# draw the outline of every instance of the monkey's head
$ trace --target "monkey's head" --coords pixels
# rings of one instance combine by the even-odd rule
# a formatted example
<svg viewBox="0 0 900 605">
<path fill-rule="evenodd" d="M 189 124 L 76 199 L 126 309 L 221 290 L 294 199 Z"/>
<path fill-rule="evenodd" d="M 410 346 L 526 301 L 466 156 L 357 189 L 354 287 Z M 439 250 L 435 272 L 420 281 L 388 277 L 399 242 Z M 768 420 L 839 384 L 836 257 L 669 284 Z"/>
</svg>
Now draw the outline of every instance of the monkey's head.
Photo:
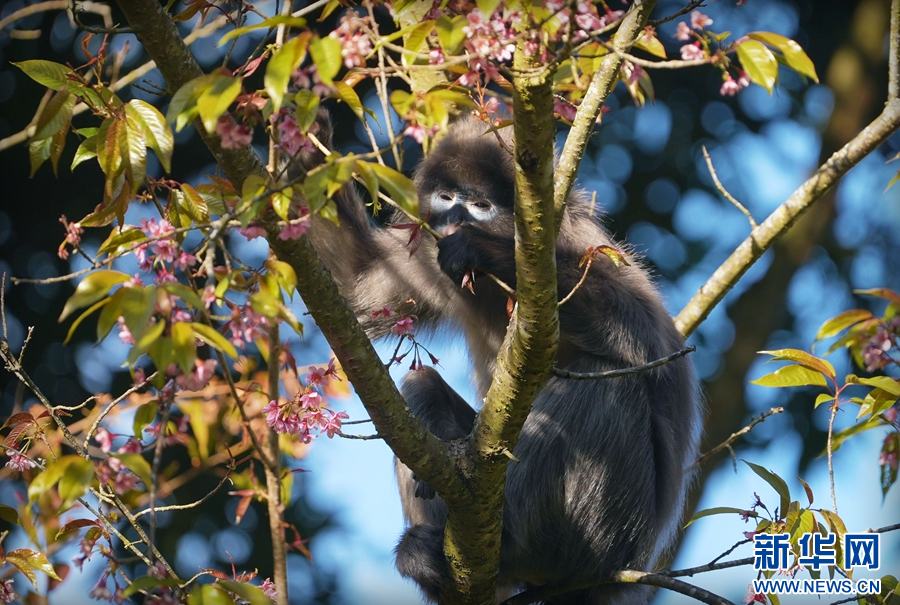
<svg viewBox="0 0 900 605">
<path fill-rule="evenodd" d="M 500 235 L 511 235 L 514 231 L 513 213 L 514 193 L 514 166 L 511 154 L 497 141 L 497 134 L 488 131 L 485 124 L 472 118 L 467 118 L 452 125 L 449 132 L 416 170 L 415 181 L 418 191 L 421 216 L 429 216 L 429 224 L 443 236 L 452 234 L 466 223 Z M 499 131 L 507 148 L 512 149 L 511 128 Z"/>
</svg>

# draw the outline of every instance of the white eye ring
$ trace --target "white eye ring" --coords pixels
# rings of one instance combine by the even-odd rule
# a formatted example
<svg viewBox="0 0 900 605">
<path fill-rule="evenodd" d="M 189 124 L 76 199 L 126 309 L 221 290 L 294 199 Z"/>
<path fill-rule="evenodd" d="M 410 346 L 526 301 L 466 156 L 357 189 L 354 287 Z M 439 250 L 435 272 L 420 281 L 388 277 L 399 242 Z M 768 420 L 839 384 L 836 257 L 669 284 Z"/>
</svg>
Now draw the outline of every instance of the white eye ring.
<svg viewBox="0 0 900 605">
<path fill-rule="evenodd" d="M 436 212 L 445 212 L 458 203 L 458 199 L 455 193 L 443 190 L 437 190 L 432 193 L 431 200 L 431 207 Z"/>
</svg>

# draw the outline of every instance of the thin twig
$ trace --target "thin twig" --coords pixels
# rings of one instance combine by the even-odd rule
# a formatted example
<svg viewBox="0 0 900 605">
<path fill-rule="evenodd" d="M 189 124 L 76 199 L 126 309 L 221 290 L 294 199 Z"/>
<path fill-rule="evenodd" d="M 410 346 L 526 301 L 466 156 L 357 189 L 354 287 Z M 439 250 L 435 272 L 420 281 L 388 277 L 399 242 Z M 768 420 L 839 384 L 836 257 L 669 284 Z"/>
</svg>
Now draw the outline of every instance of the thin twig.
<svg viewBox="0 0 900 605">
<path fill-rule="evenodd" d="M 151 506 L 134 514 L 135 520 L 147 514 L 173 511 L 178 510 L 185 510 L 195 508 L 201 505 L 209 499 L 215 494 L 224 486 L 226 482 L 230 481 L 230 476 L 232 469 L 228 468 L 224 476 L 215 488 L 198 500 L 188 504 L 180 505 L 171 505 L 160 507 Z"/>
<path fill-rule="evenodd" d="M 674 570 L 666 572 L 661 572 L 661 575 L 665 575 L 671 577 L 675 577 L 692 576 L 696 574 L 748 565 L 754 564 L 754 557 L 749 557 L 741 559 L 729 561 L 722 563 L 712 563 L 700 566 L 678 570 Z"/>
<path fill-rule="evenodd" d="M 700 465 L 704 460 L 713 455 L 726 448 L 730 448 L 731 444 L 742 436 L 748 433 L 757 425 L 761 423 L 771 416 L 784 412 L 784 407 L 775 407 L 752 420 L 748 425 L 733 433 L 723 442 L 706 452 L 700 455 L 695 462 L 694 466 Z"/>
<path fill-rule="evenodd" d="M 86 435 L 83 446 L 86 450 L 89 446 L 89 442 L 103 420 L 112 410 L 117 405 L 126 398 L 138 390 L 148 385 L 157 375 L 159 371 L 155 371 L 139 384 L 134 385 L 108 404 L 93 423 Z"/>
<path fill-rule="evenodd" d="M 620 369 L 598 372 L 592 372 L 582 373 L 563 370 L 555 367 L 551 370 L 553 375 L 560 378 L 576 380 L 599 380 L 624 376 L 644 372 L 671 362 L 688 354 L 696 350 L 695 345 L 691 345 L 662 358 L 640 365 Z"/>
<path fill-rule="evenodd" d="M 758 226 L 750 212 L 735 198 L 726 190 L 720 181 L 715 170 L 705 144 L 702 147 L 703 154 L 711 176 L 717 189 L 724 197 L 741 211 L 749 220 L 751 227 L 754 231 Z"/>
<path fill-rule="evenodd" d="M 648 21 L 649 25 L 656 27 L 660 25 L 671 21 L 678 18 L 699 7 L 705 6 L 705 0 L 691 0 L 688 4 L 671 15 L 658 19 Z"/>
<path fill-rule="evenodd" d="M 592 264 L 593 258 L 588 258 L 586 262 L 584 271 L 580 279 L 572 289 L 563 299 L 559 301 L 558 306 L 561 306 L 570 300 L 585 281 L 589 270 Z"/>
</svg>

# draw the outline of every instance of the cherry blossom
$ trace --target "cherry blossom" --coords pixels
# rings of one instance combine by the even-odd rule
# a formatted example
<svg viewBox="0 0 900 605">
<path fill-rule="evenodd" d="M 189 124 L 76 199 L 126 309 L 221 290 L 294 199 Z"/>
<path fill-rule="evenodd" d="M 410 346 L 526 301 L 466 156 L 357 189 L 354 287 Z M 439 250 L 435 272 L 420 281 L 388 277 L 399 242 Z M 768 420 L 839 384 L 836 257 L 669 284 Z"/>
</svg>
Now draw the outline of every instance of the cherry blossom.
<svg viewBox="0 0 900 605">
<path fill-rule="evenodd" d="M 7 453 L 11 459 L 6 462 L 5 466 L 14 470 L 21 472 L 27 470 L 36 466 L 34 462 L 33 462 L 27 457 L 18 452 L 11 452 L 7 449 Z"/>
</svg>

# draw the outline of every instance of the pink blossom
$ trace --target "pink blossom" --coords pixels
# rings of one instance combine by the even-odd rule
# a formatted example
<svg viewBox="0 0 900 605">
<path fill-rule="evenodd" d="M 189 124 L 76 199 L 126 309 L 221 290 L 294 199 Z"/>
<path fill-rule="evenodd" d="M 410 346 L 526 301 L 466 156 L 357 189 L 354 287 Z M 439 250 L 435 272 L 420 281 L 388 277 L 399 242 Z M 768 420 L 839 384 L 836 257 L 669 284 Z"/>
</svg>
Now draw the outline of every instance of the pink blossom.
<svg viewBox="0 0 900 605">
<path fill-rule="evenodd" d="M 201 294 L 201 301 L 204 305 L 207 310 L 211 309 L 212 304 L 216 302 L 217 298 L 215 291 L 215 286 L 211 285 L 207 285 Z"/>
<path fill-rule="evenodd" d="M 176 384 L 186 390 L 191 391 L 197 391 L 203 389 L 209 382 L 214 373 L 217 366 L 217 360 L 213 359 L 202 360 L 198 358 L 194 360 L 195 368 L 190 373 L 177 376 L 175 380 Z"/>
<path fill-rule="evenodd" d="M 740 85 L 729 74 L 722 85 L 720 89 L 720 95 L 725 96 L 733 96 L 737 94 L 741 89 Z"/>
<path fill-rule="evenodd" d="M 748 587 L 748 592 L 742 601 L 743 604 L 758 603 L 767 603 L 766 599 L 765 594 L 761 593 L 756 593 L 751 583 Z"/>
<path fill-rule="evenodd" d="M 680 52 L 682 59 L 687 61 L 696 60 L 701 60 L 706 58 L 706 52 L 702 49 L 699 41 L 689 44 L 684 45 L 680 48 Z"/>
<path fill-rule="evenodd" d="M 690 16 L 690 20 L 691 28 L 697 30 L 701 30 L 713 24 L 713 20 L 706 15 L 696 10 L 693 10 Z"/>
<path fill-rule="evenodd" d="M 342 411 L 337 413 L 332 413 L 331 417 L 327 421 L 323 428 L 328 437 L 333 438 L 335 434 L 341 435 L 342 419 L 347 419 L 350 417 L 346 412 Z"/>
<path fill-rule="evenodd" d="M 160 588 L 162 594 L 148 596 L 144 601 L 144 605 L 179 605 L 179 601 L 175 596 L 170 589 Z"/>
<path fill-rule="evenodd" d="M 174 260 L 174 265 L 183 271 L 185 271 L 188 267 L 192 267 L 196 264 L 197 260 L 196 256 L 188 253 L 182 252 L 178 258 Z"/>
<path fill-rule="evenodd" d="M 122 446 L 118 448 L 117 453 L 141 453 L 143 450 L 143 446 L 140 440 L 135 437 L 130 437 Z"/>
<path fill-rule="evenodd" d="M 78 569 L 81 570 L 84 562 L 89 561 L 92 555 L 94 546 L 96 542 L 99 538 L 101 534 L 97 533 L 94 539 L 82 538 L 79 543 L 79 553 L 73 560 L 73 562 Z"/>
<path fill-rule="evenodd" d="M 413 327 L 413 319 L 409 317 L 404 317 L 396 322 L 396 323 L 392 329 L 392 333 L 399 335 L 404 335 L 410 333 Z"/>
<path fill-rule="evenodd" d="M 5 465 L 8 468 L 22 472 L 36 466 L 34 462 L 33 462 L 27 457 L 18 452 L 13 451 L 11 454 L 9 450 L 6 451 L 10 458 Z"/>
<path fill-rule="evenodd" d="M 422 125 L 415 123 L 410 122 L 406 128 L 403 132 L 404 135 L 413 138 L 417 143 L 422 144 L 425 140 L 427 131 Z"/>
<path fill-rule="evenodd" d="M 692 36 L 690 28 L 686 22 L 679 22 L 676 31 L 673 35 L 677 40 L 686 41 L 690 40 Z"/>
<path fill-rule="evenodd" d="M 309 390 L 299 398 L 303 408 L 308 410 L 312 409 L 316 409 L 323 405 L 323 400 L 321 396 L 317 391 Z"/>
<path fill-rule="evenodd" d="M 429 63 L 434 65 L 440 64 L 444 62 L 444 56 L 442 51 L 440 48 L 436 48 L 429 51 Z"/>
<path fill-rule="evenodd" d="M 0 581 L 0 600 L 4 603 L 10 603 L 18 599 L 19 595 L 15 592 L 13 580 Z"/>
<path fill-rule="evenodd" d="M 553 111 L 563 119 L 571 123 L 575 118 L 577 110 L 574 105 L 563 99 L 554 96 L 553 103 Z"/>
<path fill-rule="evenodd" d="M 897 421 L 898 415 L 898 407 L 890 407 L 884 413 L 884 417 L 889 423 L 893 423 Z"/>
<path fill-rule="evenodd" d="M 309 226 L 309 220 L 302 220 L 295 222 L 291 222 L 285 225 L 281 230 L 278 236 L 278 239 L 283 240 L 294 240 L 299 238 L 306 234 Z"/>
<path fill-rule="evenodd" d="M 748 75 L 744 70 L 737 69 L 738 77 L 737 81 L 742 90 L 750 85 L 750 80 Z"/>
<path fill-rule="evenodd" d="M 119 494 L 124 494 L 136 486 L 138 479 L 136 476 L 129 471 L 125 470 L 121 470 L 117 474 L 113 483 L 114 490 Z"/>
<path fill-rule="evenodd" d="M 99 427 L 95 433 L 94 438 L 100 446 L 101 451 L 108 454 L 111 450 L 113 437 L 105 427 Z"/>
<path fill-rule="evenodd" d="M 242 123 L 238 124 L 230 115 L 226 115 L 219 119 L 216 125 L 216 134 L 220 137 L 222 147 L 226 149 L 238 149 L 246 147 L 250 145 L 252 141 L 252 130 L 246 125 Z"/>
<path fill-rule="evenodd" d="M 265 580 L 261 583 L 259 588 L 273 601 L 275 601 L 278 595 L 276 586 L 274 582 L 269 578 L 265 578 Z"/>
<path fill-rule="evenodd" d="M 314 366 L 309 366 L 309 371 L 306 376 L 306 381 L 309 386 L 328 386 L 330 381 L 329 378 L 329 371 L 325 368 L 318 368 Z M 333 359 L 331 363 L 333 364 Z M 331 366 L 332 370 L 333 366 Z"/>
<path fill-rule="evenodd" d="M 178 280 L 175 275 L 166 269 L 165 266 L 162 266 L 157 269 L 155 278 L 154 279 L 154 283 L 158 285 L 166 283 L 178 283 Z"/>
<path fill-rule="evenodd" d="M 879 457 L 879 465 L 888 467 L 891 471 L 896 472 L 898 469 L 898 457 L 897 453 L 892 452 L 882 451 Z"/>
<path fill-rule="evenodd" d="M 285 114 L 281 114 L 281 118 L 277 120 L 280 134 L 280 141 L 283 148 L 291 155 L 296 155 L 299 151 L 304 149 L 310 151 L 314 150 L 312 143 L 304 133 L 300 131 L 295 119 L 289 115 Z"/>
<path fill-rule="evenodd" d="M 265 228 L 258 224 L 251 224 L 246 227 L 242 228 L 238 228 L 238 232 L 245 236 L 249 240 L 259 237 L 265 237 L 266 233 Z"/>
<path fill-rule="evenodd" d="M 389 306 L 382 307 L 382 309 L 372 312 L 372 319 L 376 319 L 380 316 L 387 318 L 392 316 L 394 312 Z"/>
</svg>

